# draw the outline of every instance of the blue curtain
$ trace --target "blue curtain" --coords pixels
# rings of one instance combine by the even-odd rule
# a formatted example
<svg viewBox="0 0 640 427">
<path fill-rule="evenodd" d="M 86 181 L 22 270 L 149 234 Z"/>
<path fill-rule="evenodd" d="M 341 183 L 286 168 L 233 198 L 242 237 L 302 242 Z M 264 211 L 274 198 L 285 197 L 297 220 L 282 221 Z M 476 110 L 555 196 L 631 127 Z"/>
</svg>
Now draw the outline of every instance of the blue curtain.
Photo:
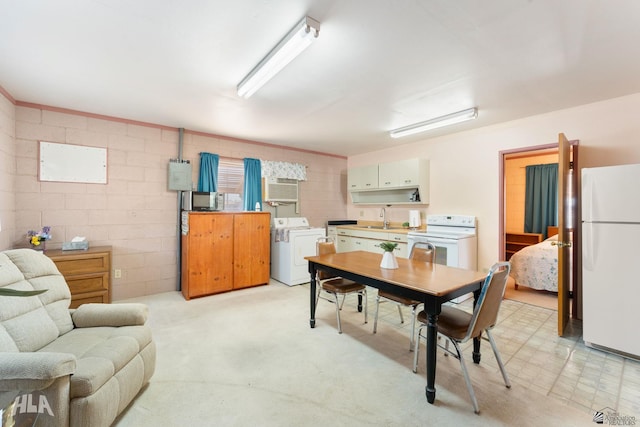
<svg viewBox="0 0 640 427">
<path fill-rule="evenodd" d="M 259 159 L 245 158 L 244 161 L 244 211 L 251 211 L 255 210 L 256 203 L 259 203 L 262 211 L 262 198 L 261 175 L 261 164 Z"/>
<path fill-rule="evenodd" d="M 198 184 L 198 191 L 203 192 L 213 192 L 217 191 L 218 183 L 218 172 L 219 156 L 216 154 L 201 152 L 200 155 L 200 168 Z"/>
<path fill-rule="evenodd" d="M 557 192 L 558 184 L 558 164 L 543 164 L 541 165 L 532 165 L 526 167 L 525 203 L 525 232 L 532 233 L 542 233 L 545 239 L 547 238 L 547 226 L 553 226 L 557 225 L 558 211 L 558 196 Z"/>
</svg>

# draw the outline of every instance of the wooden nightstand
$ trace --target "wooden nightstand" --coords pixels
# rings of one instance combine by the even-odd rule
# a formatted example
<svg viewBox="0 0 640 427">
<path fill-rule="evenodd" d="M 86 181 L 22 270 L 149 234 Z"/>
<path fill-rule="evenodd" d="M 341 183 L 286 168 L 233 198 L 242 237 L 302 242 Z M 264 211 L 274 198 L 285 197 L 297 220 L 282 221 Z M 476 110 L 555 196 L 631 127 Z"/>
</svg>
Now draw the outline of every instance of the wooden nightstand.
<svg viewBox="0 0 640 427">
<path fill-rule="evenodd" d="M 111 246 L 98 246 L 83 250 L 70 251 L 54 250 L 48 250 L 44 253 L 54 261 L 58 269 L 64 277 L 71 291 L 72 299 L 70 307 L 75 308 L 84 303 L 111 303 L 111 297 Z"/>
<path fill-rule="evenodd" d="M 506 260 L 508 261 L 514 253 L 525 247 L 536 244 L 542 241 L 543 234 L 533 233 L 506 233 Z"/>
</svg>

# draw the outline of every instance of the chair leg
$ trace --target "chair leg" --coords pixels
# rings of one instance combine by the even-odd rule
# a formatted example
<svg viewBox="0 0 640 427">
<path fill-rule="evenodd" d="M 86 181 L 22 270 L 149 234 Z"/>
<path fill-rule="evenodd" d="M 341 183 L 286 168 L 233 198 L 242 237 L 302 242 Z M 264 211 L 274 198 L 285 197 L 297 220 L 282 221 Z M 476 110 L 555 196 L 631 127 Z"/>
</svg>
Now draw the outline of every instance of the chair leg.
<svg viewBox="0 0 640 427">
<path fill-rule="evenodd" d="M 420 340 L 421 336 L 421 331 L 423 330 L 424 326 L 422 323 L 418 329 L 417 335 L 415 340 L 414 351 L 413 372 L 417 374 L 417 368 L 419 353 Z"/>
<path fill-rule="evenodd" d="M 378 294 L 376 297 L 376 309 L 374 319 L 373 333 L 375 334 L 377 331 L 377 326 L 379 310 L 380 301 L 380 297 Z"/>
<path fill-rule="evenodd" d="M 475 394 L 472 385 L 471 381 L 466 365 L 463 355 L 458 344 L 455 340 L 447 340 L 452 342 L 456 350 L 459 359 L 463 374 L 467 387 L 469 393 L 471 398 L 475 413 L 479 415 L 479 408 Z"/>
<path fill-rule="evenodd" d="M 418 314 L 423 305 L 424 304 L 417 304 L 413 306 L 412 307 L 412 325 L 410 341 L 410 351 L 413 351 L 415 344 L 416 331 L 417 317 Z"/>
<path fill-rule="evenodd" d="M 404 320 L 402 311 L 401 306 L 400 304 L 396 304 L 396 305 L 398 309 L 400 319 L 402 324 L 404 323 Z"/>
<path fill-rule="evenodd" d="M 414 350 L 415 334 L 415 329 L 417 318 L 417 314 L 416 307 L 415 305 L 412 309 L 412 325 L 410 341 L 410 349 L 408 350 L 412 351 Z"/>
<path fill-rule="evenodd" d="M 379 294 L 376 298 L 376 310 L 374 320 L 374 324 L 373 333 L 375 334 L 377 331 L 377 325 L 379 310 L 380 301 L 380 297 Z M 403 313 L 402 312 L 400 304 L 394 303 L 397 306 L 401 323 L 404 323 Z M 413 346 L 413 338 L 410 345 Z M 412 350 L 412 348 L 409 349 Z"/>
<path fill-rule="evenodd" d="M 367 324 L 368 322 L 368 304 L 367 289 L 365 288 L 362 292 L 363 297 L 364 301 L 364 313 L 365 319 L 364 323 Z"/>
<path fill-rule="evenodd" d="M 485 331 L 492 348 L 500 369 L 506 386 L 507 388 L 511 388 L 511 384 L 505 368 L 500 355 L 496 344 L 489 330 L 485 330 Z"/>
<path fill-rule="evenodd" d="M 339 306 L 338 297 L 338 296 L 335 292 L 334 294 L 336 309 L 336 314 L 337 318 L 338 330 L 339 334 L 342 334 L 341 324 L 340 313 L 341 307 Z"/>
</svg>

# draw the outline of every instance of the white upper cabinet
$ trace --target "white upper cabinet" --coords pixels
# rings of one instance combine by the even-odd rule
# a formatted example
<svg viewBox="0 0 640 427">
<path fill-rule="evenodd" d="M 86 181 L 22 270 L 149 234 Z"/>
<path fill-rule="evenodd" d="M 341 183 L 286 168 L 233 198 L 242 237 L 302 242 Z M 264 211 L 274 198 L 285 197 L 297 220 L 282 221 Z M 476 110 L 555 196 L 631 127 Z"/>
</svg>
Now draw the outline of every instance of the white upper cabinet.
<svg viewBox="0 0 640 427">
<path fill-rule="evenodd" d="M 352 203 L 357 204 L 429 204 L 429 159 L 413 158 L 404 160 L 361 167 L 352 168 L 348 169 L 348 190 L 351 195 Z"/>
<path fill-rule="evenodd" d="M 416 187 L 420 184 L 421 173 L 428 173 L 428 167 L 425 159 L 413 158 L 415 159 L 409 159 L 387 163 L 379 164 L 379 188 L 389 188 Z"/>
<path fill-rule="evenodd" d="M 348 171 L 348 191 L 367 190 L 376 189 L 379 187 L 378 170 L 378 165 L 371 165 L 362 167 L 350 168 Z"/>
</svg>

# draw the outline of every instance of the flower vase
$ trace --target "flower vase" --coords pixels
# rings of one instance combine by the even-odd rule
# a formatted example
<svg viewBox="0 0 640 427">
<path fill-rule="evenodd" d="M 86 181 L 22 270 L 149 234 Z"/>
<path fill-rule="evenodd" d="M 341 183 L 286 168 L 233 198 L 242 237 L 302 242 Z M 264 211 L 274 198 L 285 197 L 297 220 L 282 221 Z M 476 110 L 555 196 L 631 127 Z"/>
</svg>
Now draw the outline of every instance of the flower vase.
<svg viewBox="0 0 640 427">
<path fill-rule="evenodd" d="M 389 269 L 397 269 L 398 267 L 398 263 L 394 253 L 386 251 L 383 254 L 382 260 L 380 264 L 381 269 L 382 268 Z"/>
<path fill-rule="evenodd" d="M 46 250 L 46 240 L 42 240 L 39 245 L 35 245 L 31 244 L 31 248 L 37 251 L 40 251 L 44 253 Z"/>
</svg>

